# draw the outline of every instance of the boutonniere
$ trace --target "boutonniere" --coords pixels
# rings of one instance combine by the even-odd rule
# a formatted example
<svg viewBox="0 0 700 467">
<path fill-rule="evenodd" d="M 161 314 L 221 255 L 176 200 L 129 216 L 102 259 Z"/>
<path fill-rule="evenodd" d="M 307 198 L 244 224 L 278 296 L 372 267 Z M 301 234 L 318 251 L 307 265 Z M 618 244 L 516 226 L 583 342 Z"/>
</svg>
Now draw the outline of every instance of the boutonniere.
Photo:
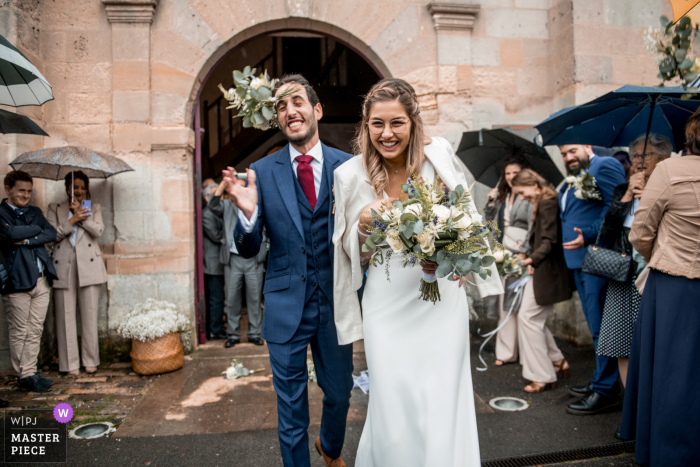
<svg viewBox="0 0 700 467">
<path fill-rule="evenodd" d="M 336 208 L 335 202 L 335 198 L 334 183 L 332 186 L 332 202 L 333 200 L 332 209 L 332 213 L 334 216 Z"/>
<path fill-rule="evenodd" d="M 565 181 L 568 185 L 568 189 L 574 187 L 575 191 L 574 196 L 583 200 L 590 200 L 599 201 L 603 199 L 597 185 L 595 177 L 588 172 L 582 169 L 579 175 L 577 176 L 570 175 L 565 178 Z"/>
</svg>

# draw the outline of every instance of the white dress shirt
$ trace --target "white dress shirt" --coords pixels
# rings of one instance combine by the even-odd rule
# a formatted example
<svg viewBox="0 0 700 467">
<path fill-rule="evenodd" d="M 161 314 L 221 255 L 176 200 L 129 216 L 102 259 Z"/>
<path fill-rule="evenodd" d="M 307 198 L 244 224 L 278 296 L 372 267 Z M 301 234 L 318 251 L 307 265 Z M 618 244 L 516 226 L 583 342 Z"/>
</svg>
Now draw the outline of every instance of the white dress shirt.
<svg viewBox="0 0 700 467">
<path fill-rule="evenodd" d="M 562 213 L 566 208 L 566 202 L 568 193 L 571 189 L 567 189 L 564 193 L 561 200 L 561 207 Z M 590 166 L 590 162 L 596 157 L 595 154 L 592 154 L 589 159 L 589 168 Z"/>
<path fill-rule="evenodd" d="M 307 154 L 303 154 L 298 151 L 289 143 L 289 149 L 292 166 L 295 175 L 297 175 L 297 170 L 299 163 L 295 158 L 301 155 L 308 155 L 314 158 L 310 163 L 313 173 L 316 197 L 319 195 L 323 172 L 323 152 L 320 140 Z M 257 204 L 249 221 L 240 209 L 238 215 L 243 228 L 245 232 L 251 232 L 254 226 L 256 218 L 258 214 Z M 232 247 L 231 252 L 234 252 L 235 246 L 235 241 Z"/>
</svg>

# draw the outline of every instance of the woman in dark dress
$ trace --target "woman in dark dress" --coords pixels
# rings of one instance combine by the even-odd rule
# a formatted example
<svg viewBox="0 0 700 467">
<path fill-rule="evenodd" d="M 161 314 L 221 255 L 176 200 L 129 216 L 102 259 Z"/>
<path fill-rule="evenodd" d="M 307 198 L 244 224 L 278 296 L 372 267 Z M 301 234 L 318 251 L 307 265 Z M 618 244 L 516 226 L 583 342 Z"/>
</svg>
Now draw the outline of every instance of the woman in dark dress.
<svg viewBox="0 0 700 467">
<path fill-rule="evenodd" d="M 602 228 L 601 237 L 614 243 L 614 250 L 633 256 L 633 248 L 629 241 L 629 234 L 645 185 L 658 163 L 670 157 L 673 147 L 669 139 L 664 136 L 651 133 L 648 138 L 643 169 L 642 158 L 645 142 L 645 135 L 640 136 L 629 145 L 632 161 L 630 182 L 618 186 L 615 191 L 612 203 L 606 215 Z M 645 265 L 642 260 L 642 264 L 633 264 L 633 269 L 625 283 L 610 281 L 608 285 L 597 350 L 598 355 L 617 359 L 622 383 L 626 385 L 630 349 L 634 325 L 642 298 L 635 285 L 637 274 Z"/>
<path fill-rule="evenodd" d="M 672 158 L 659 163 L 646 186 L 630 232 L 630 242 L 649 264 L 650 271 L 644 289 L 642 302 L 634 328 L 625 396 L 621 434 L 624 439 L 636 439 L 635 459 L 637 463 L 654 467 L 676 467 L 698 465 L 700 458 L 700 399 L 697 395 L 700 387 L 700 374 L 697 370 L 697 360 L 700 352 L 700 225 L 700 111 L 696 111 L 686 125 L 686 146 L 690 154 L 682 157 Z"/>
</svg>

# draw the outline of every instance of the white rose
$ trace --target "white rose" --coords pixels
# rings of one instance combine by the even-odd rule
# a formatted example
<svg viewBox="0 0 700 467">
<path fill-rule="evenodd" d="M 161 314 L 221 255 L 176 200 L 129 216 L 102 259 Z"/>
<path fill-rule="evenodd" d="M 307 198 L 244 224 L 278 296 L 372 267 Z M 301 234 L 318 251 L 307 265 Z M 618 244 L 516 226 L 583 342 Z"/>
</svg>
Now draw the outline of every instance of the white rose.
<svg viewBox="0 0 700 467">
<path fill-rule="evenodd" d="M 439 203 L 442 200 L 443 196 L 443 194 L 435 191 L 435 190 L 430 193 L 431 202 L 434 204 L 435 204 Z"/>
<path fill-rule="evenodd" d="M 256 90 L 257 90 L 261 87 L 266 84 L 264 79 L 258 78 L 253 78 L 250 83 L 250 87 Z"/>
<path fill-rule="evenodd" d="M 570 175 L 565 178 L 565 182 L 568 184 L 575 184 L 578 178 L 572 175 Z"/>
<path fill-rule="evenodd" d="M 396 219 L 400 218 L 401 212 L 399 209 L 394 208 L 392 209 L 388 209 L 384 211 L 381 213 L 381 217 L 384 221 L 388 223 L 392 221 L 392 219 Z"/>
<path fill-rule="evenodd" d="M 444 221 L 448 219 L 450 214 L 450 208 L 448 208 L 442 205 L 433 205 L 432 207 L 432 211 L 433 215 L 437 216 L 439 221 Z"/>
<path fill-rule="evenodd" d="M 410 205 L 405 208 L 405 213 L 409 213 L 414 214 L 419 219 L 422 213 L 422 206 L 420 203 L 416 203 Z"/>
<path fill-rule="evenodd" d="M 469 216 L 471 217 L 471 222 L 474 223 L 481 223 L 483 222 L 483 218 L 481 214 L 477 213 L 473 213 Z"/>
<path fill-rule="evenodd" d="M 584 199 L 582 189 L 577 187 L 574 194 L 576 198 L 580 199 Z"/>
<path fill-rule="evenodd" d="M 503 249 L 497 249 L 493 254 L 496 263 L 501 263 L 504 261 L 505 257 L 505 253 Z"/>
<path fill-rule="evenodd" d="M 434 241 L 435 236 L 431 229 L 424 229 L 423 234 L 415 235 L 416 239 L 419 243 L 422 251 L 428 255 L 432 255 L 435 252 Z"/>
<path fill-rule="evenodd" d="M 390 230 L 392 231 L 387 232 L 387 236 L 386 240 L 393 252 L 398 254 L 402 252 L 404 248 L 404 243 L 400 240 L 398 232 L 394 229 Z"/>
</svg>

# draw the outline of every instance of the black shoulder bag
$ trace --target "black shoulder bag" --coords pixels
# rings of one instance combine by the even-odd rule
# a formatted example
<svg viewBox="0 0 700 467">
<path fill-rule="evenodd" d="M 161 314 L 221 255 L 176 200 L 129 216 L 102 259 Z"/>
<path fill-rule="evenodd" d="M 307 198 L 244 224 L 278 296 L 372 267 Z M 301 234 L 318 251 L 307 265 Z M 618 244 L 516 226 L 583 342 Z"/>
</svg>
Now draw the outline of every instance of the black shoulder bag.
<svg viewBox="0 0 700 467">
<path fill-rule="evenodd" d="M 631 270 L 632 261 L 632 257 L 626 253 L 600 247 L 599 244 L 604 224 L 604 220 L 600 228 L 594 245 L 588 245 L 582 266 L 582 272 L 602 278 L 623 283 L 627 281 Z M 625 243 L 624 230 L 621 231 L 623 249 Z"/>
</svg>

